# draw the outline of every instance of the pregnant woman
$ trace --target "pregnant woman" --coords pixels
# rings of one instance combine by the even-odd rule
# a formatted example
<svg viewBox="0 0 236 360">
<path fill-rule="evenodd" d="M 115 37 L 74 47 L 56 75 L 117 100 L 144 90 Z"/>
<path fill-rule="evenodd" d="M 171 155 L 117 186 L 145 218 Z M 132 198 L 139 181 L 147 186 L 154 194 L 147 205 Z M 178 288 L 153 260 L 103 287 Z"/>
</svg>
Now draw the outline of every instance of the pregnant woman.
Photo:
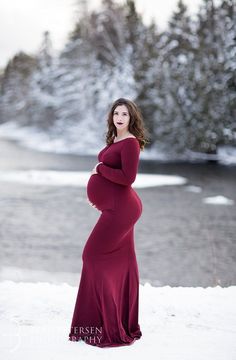
<svg viewBox="0 0 236 360">
<path fill-rule="evenodd" d="M 106 136 L 107 144 L 98 154 L 99 163 L 95 165 L 87 185 L 87 194 L 89 203 L 102 212 L 85 245 L 82 256 L 83 264 L 80 282 L 69 334 L 69 341 L 76 341 L 83 340 L 86 344 L 102 347 L 113 347 L 131 344 L 142 336 L 138 320 L 139 298 L 139 274 L 135 251 L 134 236 L 134 225 L 142 214 L 142 203 L 139 197 L 131 185 L 135 180 L 138 168 L 140 151 L 147 141 L 144 136 L 145 130 L 141 113 L 135 103 L 122 97 L 114 102 L 108 116 L 108 130 Z"/>
</svg>

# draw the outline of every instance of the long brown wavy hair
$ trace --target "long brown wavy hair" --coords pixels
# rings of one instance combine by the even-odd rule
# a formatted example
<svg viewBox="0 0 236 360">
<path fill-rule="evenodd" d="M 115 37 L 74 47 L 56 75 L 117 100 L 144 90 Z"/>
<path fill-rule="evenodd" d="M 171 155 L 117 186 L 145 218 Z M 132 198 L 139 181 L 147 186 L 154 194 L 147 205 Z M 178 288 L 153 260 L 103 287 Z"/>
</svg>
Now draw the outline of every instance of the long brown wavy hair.
<svg viewBox="0 0 236 360">
<path fill-rule="evenodd" d="M 138 140 L 140 145 L 140 149 L 143 150 L 146 143 L 149 143 L 149 139 L 147 137 L 148 131 L 144 124 L 143 118 L 140 110 L 136 104 L 132 101 L 124 98 L 120 98 L 113 102 L 110 110 L 108 114 L 107 124 L 108 126 L 108 130 L 106 134 L 106 144 L 108 145 L 112 144 L 114 139 L 117 135 L 117 131 L 116 127 L 113 122 L 113 114 L 115 110 L 118 105 L 125 105 L 128 110 L 130 118 L 129 120 L 128 131 L 134 135 Z"/>
</svg>

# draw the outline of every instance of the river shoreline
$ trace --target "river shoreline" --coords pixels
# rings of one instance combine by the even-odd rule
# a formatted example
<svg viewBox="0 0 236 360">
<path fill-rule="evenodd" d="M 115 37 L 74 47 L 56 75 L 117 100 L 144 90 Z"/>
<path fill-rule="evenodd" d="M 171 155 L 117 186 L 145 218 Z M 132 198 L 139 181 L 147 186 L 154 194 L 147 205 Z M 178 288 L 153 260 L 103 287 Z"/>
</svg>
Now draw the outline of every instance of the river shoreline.
<svg viewBox="0 0 236 360">
<path fill-rule="evenodd" d="M 236 201 L 235 181 L 236 175 L 236 166 L 230 166 L 202 163 L 198 164 L 176 163 L 168 164 L 145 160 L 140 162 L 139 173 L 178 175 L 188 179 L 187 185 L 159 186 L 136 190 L 143 203 L 143 214 L 135 228 L 135 242 L 141 282 L 149 281 L 153 286 L 213 286 L 217 285 L 228 286 L 236 284 L 236 271 L 235 267 L 236 253 L 235 249 L 236 217 L 235 205 Z M 2 279 L 6 279 L 7 273 L 2 270 L 13 267 L 28 270 L 38 274 L 39 281 L 41 271 L 57 274 L 60 280 L 60 273 L 73 274 L 72 286 L 81 269 L 81 256 L 84 244 L 100 213 L 87 204 L 85 188 L 66 186 L 53 187 L 49 185 L 36 186 L 32 184 L 25 185 L 20 183 L 0 182 L 1 216 L 1 231 L 0 235 L 1 249 L 1 263 Z M 97 161 L 96 156 L 83 156 L 43 153 L 25 148 L 13 140 L 0 139 L 0 170 L 22 169 L 20 170 L 38 169 L 90 171 Z M 203 201 L 206 197 L 221 195 L 234 201 L 234 205 L 207 204 Z"/>
</svg>

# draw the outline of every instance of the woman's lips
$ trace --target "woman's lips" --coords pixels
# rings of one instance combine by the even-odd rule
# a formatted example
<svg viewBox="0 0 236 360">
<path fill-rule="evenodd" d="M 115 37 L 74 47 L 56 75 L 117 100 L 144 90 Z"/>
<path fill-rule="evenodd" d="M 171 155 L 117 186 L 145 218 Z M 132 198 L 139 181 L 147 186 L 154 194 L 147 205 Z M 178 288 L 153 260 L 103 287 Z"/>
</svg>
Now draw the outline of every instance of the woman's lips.
<svg viewBox="0 0 236 360">
<path fill-rule="evenodd" d="M 116 123 L 120 125 L 124 123 L 118 122 Z"/>
</svg>

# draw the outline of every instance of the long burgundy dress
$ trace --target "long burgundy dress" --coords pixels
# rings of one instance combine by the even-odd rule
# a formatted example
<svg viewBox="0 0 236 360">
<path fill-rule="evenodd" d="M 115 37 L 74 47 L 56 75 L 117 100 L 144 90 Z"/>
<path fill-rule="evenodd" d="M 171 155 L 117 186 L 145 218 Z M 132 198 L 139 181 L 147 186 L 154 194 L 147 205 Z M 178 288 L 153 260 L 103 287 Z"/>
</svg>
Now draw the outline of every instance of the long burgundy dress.
<svg viewBox="0 0 236 360">
<path fill-rule="evenodd" d="M 134 235 L 134 225 L 142 214 L 142 202 L 131 185 L 135 180 L 138 168 L 140 149 L 138 140 L 132 136 L 111 144 L 102 149 L 98 155 L 98 160 L 104 163 L 97 166 L 97 174 L 91 175 L 87 185 L 87 191 L 88 199 L 102 212 L 85 245 L 82 256 L 83 264 L 80 282 L 71 325 L 69 340 L 74 341 L 82 340 L 91 345 L 102 347 L 129 345 L 142 336 L 138 322 L 139 294 L 139 275 L 135 252 Z"/>
</svg>

